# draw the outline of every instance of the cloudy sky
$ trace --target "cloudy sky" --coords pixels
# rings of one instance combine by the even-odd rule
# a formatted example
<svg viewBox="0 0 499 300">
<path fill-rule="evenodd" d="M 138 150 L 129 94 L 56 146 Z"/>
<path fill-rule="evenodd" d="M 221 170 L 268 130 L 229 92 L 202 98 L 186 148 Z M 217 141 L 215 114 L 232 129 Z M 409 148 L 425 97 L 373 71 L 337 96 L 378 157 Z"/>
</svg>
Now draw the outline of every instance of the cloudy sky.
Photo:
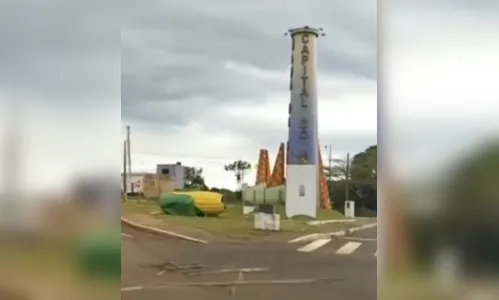
<svg viewBox="0 0 499 300">
<path fill-rule="evenodd" d="M 172 3 L 163 1 L 129 2 L 122 32 L 122 106 L 123 126 L 130 123 L 132 130 L 132 157 L 138 169 L 152 169 L 156 162 L 172 163 L 179 160 L 186 165 L 203 167 L 208 185 L 235 187 L 234 176 L 223 169 L 224 165 L 240 158 L 256 165 L 259 148 L 269 149 L 272 163 L 280 143 L 287 140 L 287 122 L 290 94 L 288 89 L 291 43 L 289 36 L 283 36 L 287 28 L 307 25 L 325 28 L 326 36 L 320 39 L 318 49 L 320 142 L 322 147 L 331 144 L 334 157 L 344 157 L 347 152 L 356 153 L 376 143 L 377 123 L 376 70 L 376 1 L 362 1 L 356 4 L 345 1 L 287 1 L 285 6 L 259 0 L 237 5 L 230 1 L 218 0 L 206 6 L 190 0 Z M 255 173 L 251 172 L 246 179 L 250 183 L 254 182 Z"/>
<path fill-rule="evenodd" d="M 76 172 L 120 169 L 123 127 L 129 123 L 132 127 L 133 163 L 137 170 L 150 169 L 158 162 L 182 161 L 186 165 L 203 167 L 209 185 L 234 187 L 234 178 L 223 171 L 223 165 L 237 159 L 244 159 L 256 164 L 258 149 L 268 148 L 273 158 L 280 142 L 286 140 L 290 42 L 283 34 L 289 27 L 305 25 L 323 27 L 327 35 L 319 40 L 319 115 L 321 145 L 331 144 L 336 157 L 357 152 L 376 142 L 378 114 L 380 123 L 380 142 L 389 146 L 391 159 L 396 159 L 400 170 L 408 174 L 424 174 L 424 170 L 432 170 L 488 135 L 494 135 L 497 122 L 494 113 L 499 94 L 499 86 L 495 81 L 499 74 L 499 8 L 495 1 L 422 0 L 416 1 L 383 1 L 378 9 L 380 20 L 380 52 L 376 52 L 376 1 L 286 1 L 286 6 L 259 0 L 235 5 L 233 1 L 213 0 L 208 7 L 199 1 L 126 1 L 119 4 L 99 1 L 18 1 L 2 1 L 0 9 L 0 102 L 1 152 L 5 152 L 7 123 L 23 131 L 23 148 L 18 152 L 23 159 L 22 176 L 29 182 L 28 186 L 58 186 Z M 12 103 L 17 104 L 23 114 L 13 113 Z M 380 84 L 380 96 L 377 102 L 377 73 Z M 254 181 L 251 173 L 247 181 Z"/>
<path fill-rule="evenodd" d="M 380 143 L 393 151 L 379 151 L 388 155 L 383 158 L 396 160 L 398 172 L 410 178 L 421 177 L 426 178 L 446 166 L 453 163 L 460 157 L 490 138 L 498 138 L 499 86 L 495 80 L 499 75 L 499 5 L 498 1 L 456 1 L 446 0 L 404 1 L 398 0 L 379 8 L 382 22 L 379 33 L 383 42 L 380 46 L 379 66 L 380 82 L 379 107 L 380 131 Z"/>
<path fill-rule="evenodd" d="M 117 175 L 120 165 L 120 46 L 120 20 L 115 3 L 93 0 L 86 1 L 58 0 L 7 0 L 0 3 L 0 89 L 0 143 L 1 171 L 8 169 L 8 173 L 0 172 L 0 189 L 6 177 L 11 177 L 12 169 L 16 170 L 22 180 L 24 188 L 31 190 L 48 189 L 65 187 L 75 174 L 82 172 L 110 171 Z M 22 133 L 20 146 L 16 151 L 21 164 L 11 165 L 12 159 L 4 160 L 6 145 L 12 144 L 4 139 L 13 128 Z"/>
</svg>

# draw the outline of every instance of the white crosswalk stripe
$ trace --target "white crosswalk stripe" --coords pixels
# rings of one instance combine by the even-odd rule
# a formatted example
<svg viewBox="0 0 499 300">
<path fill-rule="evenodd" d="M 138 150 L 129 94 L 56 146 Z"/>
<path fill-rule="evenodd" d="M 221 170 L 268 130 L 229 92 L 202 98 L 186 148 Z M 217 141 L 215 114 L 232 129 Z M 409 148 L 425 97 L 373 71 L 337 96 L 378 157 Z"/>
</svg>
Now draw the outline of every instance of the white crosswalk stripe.
<svg viewBox="0 0 499 300">
<path fill-rule="evenodd" d="M 349 242 L 336 251 L 336 254 L 345 255 L 351 254 L 356 250 L 362 245 L 362 243 L 356 242 Z"/>
<path fill-rule="evenodd" d="M 298 249 L 297 251 L 302 252 L 311 252 L 331 242 L 331 239 L 318 239 Z"/>
<path fill-rule="evenodd" d="M 324 239 L 319 239 L 311 242 L 297 249 L 296 251 L 306 253 L 310 253 L 316 251 L 321 248 L 327 245 L 332 245 L 332 247 L 328 246 L 328 248 L 323 248 L 327 251 L 330 251 L 337 255 L 351 255 L 366 243 L 349 241 L 341 245 L 329 243 L 334 239 L 326 238 Z M 377 257 L 377 250 L 373 250 L 370 255 L 373 255 L 374 251 L 374 257 Z M 367 250 L 363 250 L 364 253 Z"/>
</svg>

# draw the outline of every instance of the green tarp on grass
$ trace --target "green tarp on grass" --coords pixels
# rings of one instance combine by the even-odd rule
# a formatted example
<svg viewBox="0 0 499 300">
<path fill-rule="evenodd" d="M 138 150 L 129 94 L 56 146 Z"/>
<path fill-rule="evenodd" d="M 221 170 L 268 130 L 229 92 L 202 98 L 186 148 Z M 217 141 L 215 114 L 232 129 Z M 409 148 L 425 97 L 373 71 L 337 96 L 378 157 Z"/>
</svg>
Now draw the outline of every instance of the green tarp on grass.
<svg viewBox="0 0 499 300">
<path fill-rule="evenodd" d="M 117 230 L 113 232 L 94 233 L 84 237 L 79 241 L 78 248 L 78 263 L 80 270 L 89 275 L 94 275 L 112 278 L 118 280 L 121 278 L 121 238 Z"/>
<path fill-rule="evenodd" d="M 170 215 L 183 216 L 204 216 L 203 212 L 197 208 L 194 201 L 192 197 L 188 195 L 182 194 L 165 193 L 161 195 L 159 202 L 161 210 L 166 214 Z"/>
</svg>

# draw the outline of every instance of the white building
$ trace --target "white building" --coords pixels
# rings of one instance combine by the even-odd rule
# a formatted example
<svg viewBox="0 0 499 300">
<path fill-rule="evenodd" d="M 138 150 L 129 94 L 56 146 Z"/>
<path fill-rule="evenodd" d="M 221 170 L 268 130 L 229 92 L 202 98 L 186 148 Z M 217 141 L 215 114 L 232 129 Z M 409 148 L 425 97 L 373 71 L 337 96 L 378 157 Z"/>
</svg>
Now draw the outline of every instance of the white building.
<svg viewBox="0 0 499 300">
<path fill-rule="evenodd" d="M 185 186 L 184 175 L 185 177 L 185 171 L 186 167 L 182 166 L 181 162 L 178 162 L 174 164 L 157 164 L 157 171 L 156 169 L 157 174 L 168 175 L 172 177 L 172 179 L 174 179 L 176 184 L 175 188 L 178 189 L 183 189 Z"/>
<path fill-rule="evenodd" d="M 132 185 L 133 187 L 133 192 L 136 193 L 142 193 L 143 191 L 143 178 L 146 173 L 136 173 L 132 172 L 131 177 L 128 173 L 127 176 L 126 180 L 127 186 L 127 193 L 131 193 L 132 191 Z M 121 175 L 121 181 L 120 185 L 121 187 L 121 191 L 123 191 L 123 172 Z"/>
</svg>

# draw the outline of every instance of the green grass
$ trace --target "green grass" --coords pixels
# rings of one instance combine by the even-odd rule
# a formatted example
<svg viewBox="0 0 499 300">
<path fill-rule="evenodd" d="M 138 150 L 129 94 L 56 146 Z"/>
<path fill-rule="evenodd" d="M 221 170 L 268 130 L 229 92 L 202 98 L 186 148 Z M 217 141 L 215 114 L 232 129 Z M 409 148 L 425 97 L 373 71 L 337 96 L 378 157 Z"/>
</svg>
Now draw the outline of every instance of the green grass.
<svg viewBox="0 0 499 300">
<path fill-rule="evenodd" d="M 454 299 L 458 296 L 454 290 L 448 291 L 445 290 L 435 282 L 435 278 L 429 274 L 420 274 L 412 272 L 404 273 L 398 274 L 396 278 L 378 278 L 379 287 L 378 290 L 378 298 L 386 300 L 395 300 L 402 299 L 413 300 L 425 299 L 429 300 L 446 299 Z"/>
<path fill-rule="evenodd" d="M 214 235 L 240 239 L 248 239 L 256 237 L 271 236 L 278 236 L 279 234 L 266 231 L 261 231 L 253 229 L 253 221 L 252 217 L 242 217 L 242 205 L 227 205 L 227 211 L 216 217 L 194 217 L 172 216 L 161 213 L 153 215 L 152 211 L 161 211 L 156 201 L 142 201 L 140 202 L 129 202 L 122 205 L 123 212 L 131 212 L 148 214 L 153 218 L 159 219 L 165 221 L 165 223 L 208 232 Z M 281 205 L 276 207 L 276 211 L 281 217 L 280 234 L 302 234 L 324 232 L 330 232 L 352 227 L 358 226 L 357 222 L 327 224 L 319 226 L 312 226 L 305 224 L 310 218 L 297 218 L 289 219 L 285 217 L 285 207 Z M 343 215 L 336 211 L 330 210 L 321 210 L 318 215 L 318 219 L 322 220 L 329 219 L 344 219 Z"/>
</svg>

